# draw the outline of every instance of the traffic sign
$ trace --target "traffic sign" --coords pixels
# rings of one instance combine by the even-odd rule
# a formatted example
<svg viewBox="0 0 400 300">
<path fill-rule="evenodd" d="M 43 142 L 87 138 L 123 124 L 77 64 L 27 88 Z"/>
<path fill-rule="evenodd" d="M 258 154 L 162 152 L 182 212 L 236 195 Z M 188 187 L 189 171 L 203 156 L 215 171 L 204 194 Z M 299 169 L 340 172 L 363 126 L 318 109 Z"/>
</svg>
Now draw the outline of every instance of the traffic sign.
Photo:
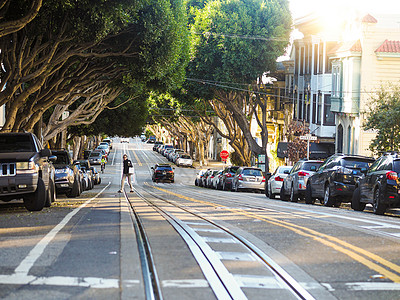
<svg viewBox="0 0 400 300">
<path fill-rule="evenodd" d="M 229 152 L 227 150 L 223 150 L 220 152 L 220 156 L 223 160 L 227 160 L 228 156 L 229 158 Z"/>
<path fill-rule="evenodd" d="M 307 134 L 299 137 L 301 138 L 299 139 L 304 140 L 317 140 L 317 137 L 315 136 L 310 135 L 312 134 Z"/>
</svg>

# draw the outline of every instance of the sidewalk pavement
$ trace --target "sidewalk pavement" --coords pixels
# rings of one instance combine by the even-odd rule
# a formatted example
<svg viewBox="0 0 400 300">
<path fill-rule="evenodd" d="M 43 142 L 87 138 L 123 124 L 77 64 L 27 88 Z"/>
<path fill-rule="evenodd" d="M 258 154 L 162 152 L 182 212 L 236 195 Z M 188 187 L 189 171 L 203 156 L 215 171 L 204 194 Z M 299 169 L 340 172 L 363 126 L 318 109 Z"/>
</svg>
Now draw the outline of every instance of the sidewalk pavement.
<svg viewBox="0 0 400 300">
<path fill-rule="evenodd" d="M 199 162 L 198 161 L 194 161 L 193 163 L 193 167 L 197 169 L 209 169 L 207 168 L 218 170 L 226 168 L 224 167 L 231 165 L 220 161 L 212 160 L 208 160 L 207 163 L 207 165 L 200 166 Z"/>
</svg>

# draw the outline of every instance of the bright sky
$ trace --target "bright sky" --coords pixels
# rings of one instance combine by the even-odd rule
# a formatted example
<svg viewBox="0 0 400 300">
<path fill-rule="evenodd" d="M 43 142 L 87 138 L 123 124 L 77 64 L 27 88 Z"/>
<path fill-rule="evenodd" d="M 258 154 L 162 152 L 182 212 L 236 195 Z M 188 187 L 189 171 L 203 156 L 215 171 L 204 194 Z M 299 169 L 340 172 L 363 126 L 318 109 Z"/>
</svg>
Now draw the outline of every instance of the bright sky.
<svg viewBox="0 0 400 300">
<path fill-rule="evenodd" d="M 383 14 L 381 13 L 394 14 L 400 14 L 400 0 L 332 0 L 289 0 L 290 6 L 291 11 L 294 18 L 298 18 L 303 16 L 315 10 L 320 11 L 327 13 L 334 7 L 342 9 L 342 7 L 344 12 L 349 9 L 359 9 L 363 12 L 372 14 L 376 13 Z"/>
</svg>

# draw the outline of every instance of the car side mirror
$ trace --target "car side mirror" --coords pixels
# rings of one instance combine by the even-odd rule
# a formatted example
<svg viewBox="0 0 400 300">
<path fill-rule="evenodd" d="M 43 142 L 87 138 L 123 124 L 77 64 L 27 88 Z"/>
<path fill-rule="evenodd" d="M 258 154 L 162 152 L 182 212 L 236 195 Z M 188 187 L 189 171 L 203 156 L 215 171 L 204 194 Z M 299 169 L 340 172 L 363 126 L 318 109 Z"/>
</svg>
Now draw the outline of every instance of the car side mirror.
<svg viewBox="0 0 400 300">
<path fill-rule="evenodd" d="M 49 160 L 54 163 L 55 162 L 57 161 L 57 156 L 51 155 L 53 156 L 49 156 Z"/>
<path fill-rule="evenodd" d="M 286 174 L 290 174 L 290 171 L 288 170 L 284 170 L 284 172 L 282 173 Z"/>
<path fill-rule="evenodd" d="M 51 150 L 47 148 L 43 148 L 45 149 L 40 150 L 40 152 L 39 152 L 41 157 L 50 157 L 52 154 Z"/>
<path fill-rule="evenodd" d="M 317 170 L 316 166 L 311 166 L 310 169 L 310 171 L 316 171 Z"/>
</svg>

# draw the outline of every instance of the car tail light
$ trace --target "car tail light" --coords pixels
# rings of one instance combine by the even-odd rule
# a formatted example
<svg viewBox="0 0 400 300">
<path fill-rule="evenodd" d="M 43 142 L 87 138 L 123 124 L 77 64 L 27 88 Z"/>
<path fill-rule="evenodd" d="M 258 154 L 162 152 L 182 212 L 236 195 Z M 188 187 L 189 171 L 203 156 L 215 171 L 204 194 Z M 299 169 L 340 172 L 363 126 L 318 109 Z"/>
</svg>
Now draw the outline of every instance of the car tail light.
<svg viewBox="0 0 400 300">
<path fill-rule="evenodd" d="M 262 182 L 265 182 L 265 177 L 263 175 Z"/>
<path fill-rule="evenodd" d="M 398 179 L 398 175 L 397 173 L 393 171 L 390 171 L 386 173 L 386 178 L 389 180 L 396 180 Z"/>
<path fill-rule="evenodd" d="M 309 173 L 302 171 L 301 170 L 298 174 L 299 177 L 302 177 L 309 176 Z"/>
<path fill-rule="evenodd" d="M 284 181 L 284 178 L 280 177 L 281 176 L 276 176 L 275 179 L 275 181 Z"/>
<path fill-rule="evenodd" d="M 226 177 L 232 177 L 232 176 L 229 172 L 228 174 L 227 172 Z"/>
<path fill-rule="evenodd" d="M 339 174 L 346 174 L 348 175 L 353 173 L 354 172 L 350 169 L 340 166 L 338 167 L 337 168 L 336 173 Z"/>
<path fill-rule="evenodd" d="M 238 176 L 238 180 L 244 181 L 243 180 L 243 178 L 241 174 Z"/>
</svg>

